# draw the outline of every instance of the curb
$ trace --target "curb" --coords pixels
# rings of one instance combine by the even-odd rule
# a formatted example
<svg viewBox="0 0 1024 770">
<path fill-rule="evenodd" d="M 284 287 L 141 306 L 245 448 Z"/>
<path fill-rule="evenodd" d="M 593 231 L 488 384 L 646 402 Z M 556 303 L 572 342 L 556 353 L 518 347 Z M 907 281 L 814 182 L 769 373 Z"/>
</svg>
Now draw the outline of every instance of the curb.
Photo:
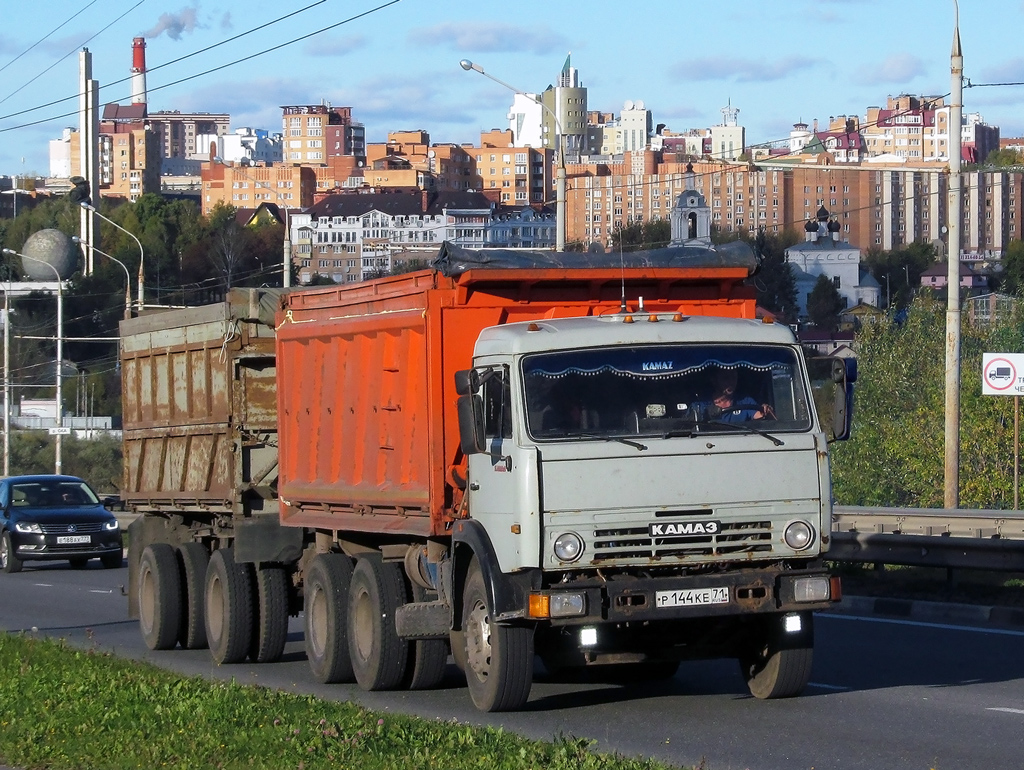
<svg viewBox="0 0 1024 770">
<path fill-rule="evenodd" d="M 958 624 L 976 624 L 1006 627 L 1024 627 L 1024 609 L 1014 607 L 975 605 L 878 597 L 844 596 L 840 603 L 826 612 L 838 614 L 874 615 L 930 622 L 942 622 Z"/>
</svg>

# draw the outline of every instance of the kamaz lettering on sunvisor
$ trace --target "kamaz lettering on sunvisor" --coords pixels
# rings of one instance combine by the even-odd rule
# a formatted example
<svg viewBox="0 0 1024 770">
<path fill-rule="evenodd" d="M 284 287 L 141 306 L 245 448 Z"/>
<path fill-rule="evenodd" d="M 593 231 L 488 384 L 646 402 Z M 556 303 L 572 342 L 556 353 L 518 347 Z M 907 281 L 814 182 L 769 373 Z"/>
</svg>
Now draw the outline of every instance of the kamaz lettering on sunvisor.
<svg viewBox="0 0 1024 770">
<path fill-rule="evenodd" d="M 670 371 L 674 368 L 672 361 L 658 361 L 656 362 L 644 362 L 642 365 L 642 371 L 646 372 L 651 371 Z"/>
</svg>

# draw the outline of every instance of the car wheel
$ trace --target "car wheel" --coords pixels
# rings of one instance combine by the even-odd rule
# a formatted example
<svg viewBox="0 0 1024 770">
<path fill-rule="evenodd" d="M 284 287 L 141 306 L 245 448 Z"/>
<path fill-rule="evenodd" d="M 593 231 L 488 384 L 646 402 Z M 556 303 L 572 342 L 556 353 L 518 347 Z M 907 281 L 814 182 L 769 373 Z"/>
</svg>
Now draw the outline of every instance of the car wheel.
<svg viewBox="0 0 1024 770">
<path fill-rule="evenodd" d="M 349 594 L 348 617 L 349 648 L 356 680 L 363 689 L 370 691 L 395 689 L 401 685 L 405 676 L 410 644 L 398 636 L 395 624 L 396 608 L 405 603 L 404 579 L 401 564 L 383 561 L 379 556 L 366 556 L 358 559 L 352 578 Z"/>
<path fill-rule="evenodd" d="M 250 563 L 235 564 L 232 548 L 222 548 L 214 552 L 210 559 L 205 585 L 205 614 L 207 639 L 212 659 L 219 664 L 241 663 L 247 655 L 251 644 L 253 620 L 252 572 Z"/>
<path fill-rule="evenodd" d="M 181 589 L 179 571 L 173 546 L 165 543 L 152 543 L 145 548 L 140 559 L 139 572 L 139 622 L 144 640 L 148 648 L 154 650 L 170 649 L 177 645 L 181 616 Z"/>
<path fill-rule="evenodd" d="M 314 557 L 306 574 L 304 585 L 304 610 L 305 650 L 312 674 L 321 683 L 350 682 L 354 680 L 348 640 L 348 598 L 353 570 L 352 561 L 347 555 L 336 553 L 324 553 Z"/>
<path fill-rule="evenodd" d="M 23 566 L 23 561 L 17 557 L 11 536 L 9 532 L 4 532 L 2 538 L 0 538 L 0 569 L 6 573 L 16 573 L 21 571 Z"/>
<path fill-rule="evenodd" d="M 188 542 L 177 547 L 178 559 L 181 570 L 183 594 L 182 621 L 179 636 L 179 641 L 184 649 L 202 649 L 207 647 L 204 606 L 206 576 L 210 558 L 209 552 L 203 544 L 195 542 Z"/>
<path fill-rule="evenodd" d="M 464 592 L 462 625 L 465 641 L 465 673 L 471 697 L 475 706 L 482 711 L 489 712 L 518 710 L 527 702 L 532 685 L 534 649 L 534 629 L 529 627 L 501 625 L 493 620 L 482 573 L 475 558 L 470 567 Z"/>
<path fill-rule="evenodd" d="M 257 616 L 253 625 L 253 638 L 249 656 L 252 661 L 258 663 L 269 663 L 278 661 L 282 655 L 286 641 L 288 626 L 288 594 L 287 577 L 284 569 L 279 566 L 263 565 L 256 570 L 256 604 Z"/>
</svg>

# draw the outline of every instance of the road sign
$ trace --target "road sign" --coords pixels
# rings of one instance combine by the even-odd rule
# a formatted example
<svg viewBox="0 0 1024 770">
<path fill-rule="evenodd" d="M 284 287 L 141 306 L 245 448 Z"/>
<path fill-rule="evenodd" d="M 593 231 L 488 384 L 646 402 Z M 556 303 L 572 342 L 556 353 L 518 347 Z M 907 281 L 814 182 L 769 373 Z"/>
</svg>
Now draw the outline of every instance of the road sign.
<svg viewBox="0 0 1024 770">
<path fill-rule="evenodd" d="M 1024 354 L 998 353 L 983 353 L 982 386 L 983 395 L 993 395 L 1016 396 L 1024 395 Z"/>
<path fill-rule="evenodd" d="M 71 435 L 71 428 L 62 426 L 63 427 L 50 427 L 48 430 L 49 435 Z"/>
</svg>

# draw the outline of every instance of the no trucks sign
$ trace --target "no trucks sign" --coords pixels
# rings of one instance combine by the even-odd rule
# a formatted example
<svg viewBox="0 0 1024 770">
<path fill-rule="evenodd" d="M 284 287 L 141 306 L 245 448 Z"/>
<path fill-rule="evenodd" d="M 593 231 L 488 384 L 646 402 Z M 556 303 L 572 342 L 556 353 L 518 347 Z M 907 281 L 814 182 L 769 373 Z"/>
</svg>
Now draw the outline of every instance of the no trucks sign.
<svg viewBox="0 0 1024 770">
<path fill-rule="evenodd" d="M 983 395 L 993 395 L 1016 396 L 1024 395 L 1024 354 L 996 353 L 984 353 L 983 358 L 983 364 L 982 389 Z"/>
</svg>

